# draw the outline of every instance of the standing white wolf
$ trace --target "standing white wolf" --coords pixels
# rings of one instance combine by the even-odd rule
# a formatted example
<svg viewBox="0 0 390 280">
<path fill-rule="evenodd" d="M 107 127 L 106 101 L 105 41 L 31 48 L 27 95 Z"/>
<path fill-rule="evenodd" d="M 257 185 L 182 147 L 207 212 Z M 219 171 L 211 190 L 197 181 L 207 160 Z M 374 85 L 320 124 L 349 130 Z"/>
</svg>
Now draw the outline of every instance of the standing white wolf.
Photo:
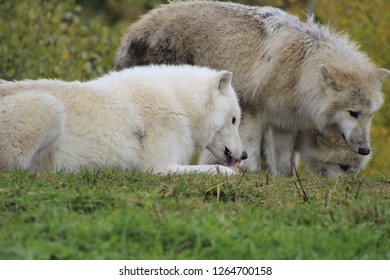
<svg viewBox="0 0 390 280">
<path fill-rule="evenodd" d="M 116 167 L 127 170 L 151 171 L 156 173 L 179 172 L 215 172 L 219 170 L 231 174 L 233 169 L 223 166 L 187 166 L 193 154 L 206 148 L 224 165 L 232 165 L 247 157 L 237 131 L 241 114 L 237 98 L 231 84 L 232 73 L 225 71 L 216 71 L 206 68 L 191 66 L 150 66 L 130 69 L 119 72 L 113 72 L 98 79 L 86 82 L 65 82 L 57 80 L 46 80 L 11 82 L 0 82 L 0 168 L 16 168 L 36 170 L 48 169 L 76 171 L 81 167 L 85 168 Z"/>
<path fill-rule="evenodd" d="M 382 82 L 390 76 L 390 71 L 376 67 L 347 36 L 333 32 L 328 27 L 316 25 L 311 17 L 306 23 L 278 9 L 269 7 L 251 7 L 238 4 L 212 1 L 189 1 L 185 2 L 175 2 L 157 7 L 131 26 L 122 40 L 121 46 L 117 53 L 114 68 L 121 69 L 137 65 L 166 63 L 171 64 L 189 64 L 200 65 L 218 69 L 226 69 L 234 73 L 233 84 L 238 93 L 244 116 L 247 120 L 241 127 L 240 134 L 249 156 L 247 164 L 251 171 L 260 170 L 260 160 L 261 140 L 265 131 L 270 128 L 272 135 L 268 161 L 273 172 L 284 175 L 291 175 L 296 136 L 299 131 L 310 131 L 315 129 L 324 134 L 336 132 L 341 134 L 350 150 L 361 155 L 370 155 L 370 127 L 371 117 L 379 108 L 383 102 L 380 90 Z"/>
</svg>

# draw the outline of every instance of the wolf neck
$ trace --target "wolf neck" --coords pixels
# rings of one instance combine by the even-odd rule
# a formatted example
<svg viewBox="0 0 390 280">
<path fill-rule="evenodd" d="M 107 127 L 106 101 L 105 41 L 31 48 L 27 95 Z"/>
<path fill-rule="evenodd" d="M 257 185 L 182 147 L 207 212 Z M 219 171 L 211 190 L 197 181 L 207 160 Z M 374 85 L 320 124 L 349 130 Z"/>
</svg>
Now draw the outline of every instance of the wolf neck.
<svg viewBox="0 0 390 280">
<path fill-rule="evenodd" d="M 211 142 L 213 136 L 209 136 L 211 130 L 215 130 L 215 128 L 210 126 L 210 119 L 213 119 L 214 116 L 209 115 L 205 115 L 206 112 L 194 109 L 190 114 L 189 119 L 191 122 L 189 128 L 191 131 L 191 137 L 195 151 L 193 152 L 200 152 L 205 149 L 207 145 Z M 197 109 L 201 107 L 202 106 L 197 106 Z"/>
<path fill-rule="evenodd" d="M 284 38 L 285 40 L 276 39 L 273 50 L 267 50 L 267 55 L 273 58 L 268 61 L 258 60 L 257 65 L 257 75 L 260 82 L 252 89 L 246 88 L 239 93 L 248 94 L 253 98 L 241 98 L 241 105 L 243 109 L 252 111 L 261 110 L 269 122 L 283 129 L 290 130 L 316 128 L 320 130 L 328 125 L 326 117 L 321 115 L 328 99 L 322 91 L 321 82 L 321 65 L 331 64 L 352 72 L 357 70 L 369 73 L 374 67 L 366 56 L 358 50 L 357 44 L 348 41 L 347 37 L 329 34 L 328 30 L 313 25 L 313 29 L 318 31 L 317 37 L 311 34 L 307 35 L 299 33 L 289 34 L 284 30 L 279 30 L 278 38 Z M 283 117 L 280 113 L 280 108 L 283 108 Z M 266 55 L 260 51 L 259 57 Z"/>
</svg>

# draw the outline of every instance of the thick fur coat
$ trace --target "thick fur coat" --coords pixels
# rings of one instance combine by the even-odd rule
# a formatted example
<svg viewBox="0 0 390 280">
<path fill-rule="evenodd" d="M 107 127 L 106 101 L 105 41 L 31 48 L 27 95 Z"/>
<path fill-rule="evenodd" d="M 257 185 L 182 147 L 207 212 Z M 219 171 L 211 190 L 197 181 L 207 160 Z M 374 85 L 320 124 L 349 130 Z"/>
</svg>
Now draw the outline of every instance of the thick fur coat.
<svg viewBox="0 0 390 280">
<path fill-rule="evenodd" d="M 150 66 L 128 69 L 118 72 L 112 72 L 98 79 L 86 82 L 66 82 L 58 80 L 28 80 L 17 82 L 0 82 L 0 168 L 15 168 L 37 170 L 48 169 L 74 171 L 84 168 L 116 167 L 126 170 L 151 171 L 157 173 L 203 171 L 233 173 L 229 167 L 199 166 L 187 166 L 193 154 L 207 148 L 225 165 L 233 165 L 246 157 L 238 132 L 241 113 L 236 95 L 231 85 L 232 73 L 225 71 L 216 71 L 206 68 L 191 66 Z"/>
</svg>

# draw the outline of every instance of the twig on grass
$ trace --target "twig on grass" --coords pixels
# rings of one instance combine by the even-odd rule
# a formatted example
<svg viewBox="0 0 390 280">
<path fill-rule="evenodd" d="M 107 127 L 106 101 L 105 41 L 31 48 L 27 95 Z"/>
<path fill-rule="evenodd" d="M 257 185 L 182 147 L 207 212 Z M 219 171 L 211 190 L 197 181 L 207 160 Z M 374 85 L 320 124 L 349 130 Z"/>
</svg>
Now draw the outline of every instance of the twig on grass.
<svg viewBox="0 0 390 280">
<path fill-rule="evenodd" d="M 360 189 L 362 185 L 362 180 L 359 180 L 359 184 L 355 195 L 355 199 L 357 199 L 359 194 Z"/>
<path fill-rule="evenodd" d="M 93 186 L 93 190 L 95 191 L 97 190 L 98 180 L 99 182 L 100 169 L 99 169 L 95 171 L 94 171 Z"/>
<path fill-rule="evenodd" d="M 300 198 L 302 198 L 302 196 L 296 183 L 295 181 L 294 184 L 294 185 Z"/>
<path fill-rule="evenodd" d="M 247 172 L 247 168 L 243 168 L 242 170 L 243 170 L 242 174 L 239 180 L 236 185 L 237 186 L 239 186 L 243 178 Z"/>
<path fill-rule="evenodd" d="M 223 183 L 225 182 L 221 183 L 220 183 L 215 186 L 214 186 L 210 188 L 205 191 L 203 197 L 202 196 L 202 201 L 205 201 L 206 199 L 206 195 L 210 194 L 211 190 L 216 189 L 217 201 L 218 204 L 221 192 L 220 189 L 221 185 L 225 184 Z"/>
<path fill-rule="evenodd" d="M 298 182 L 298 183 L 302 192 L 302 195 L 301 195 L 295 182 L 294 183 L 298 192 L 299 196 L 303 199 L 304 202 L 308 202 L 309 199 L 307 195 L 305 190 L 304 189 L 302 184 L 298 173 L 296 167 L 294 163 L 291 165 L 293 166 L 294 172 L 297 178 Z"/>
<path fill-rule="evenodd" d="M 217 203 L 219 203 L 220 195 L 220 186 L 222 185 L 218 184 L 217 187 Z"/>
<path fill-rule="evenodd" d="M 271 180 L 271 174 L 269 170 L 267 169 L 265 173 L 265 181 L 266 179 L 265 184 L 268 185 L 269 185 Z"/>
<path fill-rule="evenodd" d="M 221 182 L 211 187 L 205 191 L 201 201 L 205 201 L 207 196 L 211 193 L 212 190 L 214 190 L 214 194 L 216 197 L 216 202 L 219 204 L 220 200 L 224 201 L 228 200 L 224 192 L 221 188 L 222 187 L 225 189 L 231 189 L 232 187 L 232 182 L 228 179 L 230 179 L 228 175 L 227 174 L 219 173 L 219 169 L 217 165 L 217 172 L 222 175 L 224 176 L 224 178 L 223 182 Z M 240 177 L 235 185 L 235 186 L 239 186 L 241 184 L 243 179 L 247 172 L 247 169 L 243 168 L 245 169 L 241 169 L 241 173 Z M 233 196 L 232 201 L 235 202 L 237 198 L 236 192 Z"/>
</svg>

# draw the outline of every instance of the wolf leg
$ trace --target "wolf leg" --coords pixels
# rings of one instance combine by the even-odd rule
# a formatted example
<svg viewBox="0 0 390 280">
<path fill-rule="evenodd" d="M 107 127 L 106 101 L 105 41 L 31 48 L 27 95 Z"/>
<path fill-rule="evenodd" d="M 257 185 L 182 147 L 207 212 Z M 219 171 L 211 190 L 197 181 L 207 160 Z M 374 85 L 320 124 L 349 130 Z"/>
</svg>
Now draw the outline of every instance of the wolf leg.
<svg viewBox="0 0 390 280">
<path fill-rule="evenodd" d="M 286 176 L 293 176 L 293 164 L 299 160 L 295 157 L 297 156 L 294 150 L 296 135 L 290 132 L 281 130 L 274 127 L 270 127 L 265 136 L 264 141 L 264 153 L 266 156 L 266 161 L 269 168 L 272 173 L 277 175 Z"/>
<path fill-rule="evenodd" d="M 241 136 L 243 144 L 247 152 L 248 156 L 248 158 L 244 161 L 243 162 L 243 166 L 245 166 L 249 172 L 257 172 L 261 171 L 261 164 L 260 160 L 261 156 L 261 135 L 259 131 L 258 135 L 254 136 L 245 135 Z"/>
<path fill-rule="evenodd" d="M 262 133 L 262 127 L 261 116 L 257 115 L 253 115 L 251 112 L 247 112 L 243 111 L 243 116 L 242 121 L 239 128 L 239 133 L 242 140 L 243 145 L 248 154 L 248 158 L 244 161 L 243 160 L 243 165 L 251 172 L 257 172 L 261 171 L 261 155 Z"/>
</svg>

